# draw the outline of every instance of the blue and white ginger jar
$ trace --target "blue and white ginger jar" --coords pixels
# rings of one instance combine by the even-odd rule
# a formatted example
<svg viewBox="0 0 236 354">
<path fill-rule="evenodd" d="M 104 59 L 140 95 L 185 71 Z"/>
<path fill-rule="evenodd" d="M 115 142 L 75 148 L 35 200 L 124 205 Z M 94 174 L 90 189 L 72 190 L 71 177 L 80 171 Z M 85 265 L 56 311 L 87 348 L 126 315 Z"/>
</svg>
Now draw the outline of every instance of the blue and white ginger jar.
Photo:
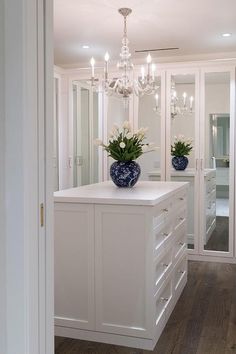
<svg viewBox="0 0 236 354">
<path fill-rule="evenodd" d="M 140 175 L 141 171 L 139 164 L 134 161 L 129 161 L 125 162 L 119 161 L 115 161 L 110 167 L 110 175 L 112 180 L 116 186 L 121 187 L 133 187 L 136 183 L 137 182 Z"/>
<path fill-rule="evenodd" d="M 173 167 L 177 170 L 185 170 L 188 164 L 188 158 L 185 156 L 174 156 L 172 159 L 172 163 Z"/>
</svg>

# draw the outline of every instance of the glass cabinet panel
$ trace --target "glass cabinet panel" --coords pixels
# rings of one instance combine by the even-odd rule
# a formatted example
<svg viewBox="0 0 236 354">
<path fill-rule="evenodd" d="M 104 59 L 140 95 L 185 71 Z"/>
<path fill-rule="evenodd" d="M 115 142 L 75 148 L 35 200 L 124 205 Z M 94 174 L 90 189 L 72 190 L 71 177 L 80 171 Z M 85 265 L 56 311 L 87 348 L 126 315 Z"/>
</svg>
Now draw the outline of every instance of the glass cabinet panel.
<svg viewBox="0 0 236 354">
<path fill-rule="evenodd" d="M 204 158 L 206 171 L 214 171 L 214 173 L 208 173 L 205 177 L 205 214 L 204 245 L 204 250 L 219 251 L 229 252 L 229 228 L 230 206 L 230 174 L 231 172 L 230 157 L 230 73 L 226 72 L 211 72 L 205 74 L 205 145 L 205 154 Z"/>
<path fill-rule="evenodd" d="M 159 147 L 159 149 L 154 151 L 143 154 L 138 160 L 141 167 L 141 174 L 140 179 L 145 180 L 151 179 L 160 180 L 161 178 L 161 113 L 161 77 L 156 77 L 156 81 L 158 88 L 155 94 L 145 95 L 139 98 L 138 105 L 138 127 L 148 127 L 147 138 L 147 143 L 153 143 L 154 145 Z"/>
<path fill-rule="evenodd" d="M 59 138 L 58 119 L 58 92 L 58 78 L 54 78 L 54 103 L 53 122 L 53 162 L 54 182 L 54 191 L 58 191 L 59 189 L 59 146 L 58 142 Z"/>
<path fill-rule="evenodd" d="M 170 175 L 172 181 L 177 181 L 188 182 L 190 183 L 188 195 L 188 205 L 187 216 L 188 220 L 187 229 L 187 240 L 189 249 L 194 249 L 194 242 L 196 233 L 197 217 L 197 210 L 198 210 L 195 199 L 197 191 L 196 191 L 198 179 L 197 178 L 197 173 L 195 159 L 197 138 L 195 110 L 195 74 L 188 74 L 183 73 L 179 74 L 171 75 L 170 107 L 171 131 L 170 142 L 173 149 L 173 154 L 171 158 L 177 160 L 177 165 L 173 168 L 174 161 L 170 167 Z M 178 170 L 181 166 L 177 159 L 182 153 L 175 145 L 179 141 L 192 142 L 194 148 L 189 155 L 185 155 L 188 159 L 188 164 L 186 170 Z"/>
<path fill-rule="evenodd" d="M 98 137 L 98 93 L 94 93 L 89 85 L 83 82 L 75 81 L 73 83 L 73 186 L 75 187 L 92 183 L 98 182 L 98 150 L 93 144 L 94 139 Z"/>
<path fill-rule="evenodd" d="M 129 108 L 130 102 L 117 97 L 107 96 L 105 98 L 107 114 L 107 135 L 111 134 L 114 124 L 116 124 L 121 128 L 125 120 L 129 121 Z M 114 161 L 111 157 L 107 157 L 107 177 L 109 180 L 110 176 L 109 171 L 110 170 L 110 166 Z M 109 136 L 107 136 L 103 139 L 106 141 L 108 137 Z"/>
</svg>

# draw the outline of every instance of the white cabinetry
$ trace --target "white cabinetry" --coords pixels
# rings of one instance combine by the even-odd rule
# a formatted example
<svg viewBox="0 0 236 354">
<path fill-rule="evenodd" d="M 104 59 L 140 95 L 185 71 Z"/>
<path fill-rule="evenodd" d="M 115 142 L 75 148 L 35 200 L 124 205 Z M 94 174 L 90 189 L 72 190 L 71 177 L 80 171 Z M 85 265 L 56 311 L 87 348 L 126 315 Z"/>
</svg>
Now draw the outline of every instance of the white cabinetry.
<svg viewBox="0 0 236 354">
<path fill-rule="evenodd" d="M 200 220 L 200 211 L 201 211 L 199 203 L 202 205 L 202 200 L 201 202 L 199 196 L 200 186 L 200 181 L 196 179 L 197 173 L 195 169 L 187 169 L 183 171 L 171 171 L 171 180 L 178 182 L 182 181 L 189 182 L 188 197 L 188 210 L 187 214 L 188 218 L 187 229 L 187 238 L 189 249 L 194 243 L 194 230 L 197 230 L 198 220 Z M 204 245 L 206 244 L 215 228 L 216 224 L 216 169 L 206 169 L 203 171 L 204 177 L 204 199 L 205 211 L 202 218 L 204 225 Z M 149 179 L 152 181 L 156 181 L 160 180 L 161 173 L 160 170 L 153 170 L 148 173 Z"/>
<path fill-rule="evenodd" d="M 55 316 L 56 334 L 71 337 L 148 349 L 153 349 L 186 283 L 187 275 L 186 240 L 187 183 L 163 182 L 140 182 L 132 189 L 118 189 L 109 181 L 101 184 L 86 186 L 55 193 Z"/>
<path fill-rule="evenodd" d="M 55 242 L 55 300 L 56 325 L 85 329 L 95 329 L 94 318 L 95 305 L 94 300 L 94 227 L 93 218 L 94 220 L 94 209 L 92 205 L 84 204 L 84 205 L 69 203 L 55 203 L 55 233 L 56 237 Z"/>
</svg>

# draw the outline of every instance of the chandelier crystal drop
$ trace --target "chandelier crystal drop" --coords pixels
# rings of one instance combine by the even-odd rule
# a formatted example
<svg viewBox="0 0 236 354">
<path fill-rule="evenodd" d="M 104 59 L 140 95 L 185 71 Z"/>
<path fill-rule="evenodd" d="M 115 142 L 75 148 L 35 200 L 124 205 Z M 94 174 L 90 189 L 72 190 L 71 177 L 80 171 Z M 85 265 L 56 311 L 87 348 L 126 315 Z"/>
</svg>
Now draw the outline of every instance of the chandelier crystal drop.
<svg viewBox="0 0 236 354">
<path fill-rule="evenodd" d="M 155 66 L 152 62 L 151 54 L 148 54 L 146 68 L 147 66 L 147 73 L 145 73 L 145 68 L 146 67 L 142 66 L 140 75 L 135 81 L 134 76 L 134 71 L 133 73 L 134 66 L 131 60 L 131 54 L 129 48 L 129 41 L 127 35 L 127 17 L 131 14 L 132 10 L 128 8 L 122 8 L 117 11 L 123 16 L 124 22 L 124 28 L 122 41 L 122 45 L 120 54 L 120 58 L 117 64 L 117 68 L 120 73 L 120 77 L 116 78 L 109 78 L 108 67 L 108 63 L 110 58 L 108 53 L 106 53 L 104 58 L 105 62 L 104 69 L 104 78 L 102 81 L 102 87 L 105 92 L 108 96 L 114 96 L 122 98 L 126 100 L 134 93 L 138 96 L 154 94 L 159 87 L 155 81 Z M 93 57 L 90 61 L 92 72 L 91 79 L 92 87 L 97 88 L 99 84 L 99 80 L 95 78 L 95 71 L 94 73 L 95 61 Z"/>
</svg>

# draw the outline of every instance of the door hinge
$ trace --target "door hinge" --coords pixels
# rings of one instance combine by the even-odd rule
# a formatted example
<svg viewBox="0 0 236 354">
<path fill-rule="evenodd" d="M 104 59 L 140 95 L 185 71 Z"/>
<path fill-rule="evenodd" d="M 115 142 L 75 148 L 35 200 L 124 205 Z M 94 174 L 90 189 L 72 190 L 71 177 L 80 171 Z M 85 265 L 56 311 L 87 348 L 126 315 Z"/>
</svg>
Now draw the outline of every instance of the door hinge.
<svg viewBox="0 0 236 354">
<path fill-rule="evenodd" d="M 44 205 L 42 202 L 40 205 L 40 224 L 42 228 L 44 225 Z"/>
</svg>

